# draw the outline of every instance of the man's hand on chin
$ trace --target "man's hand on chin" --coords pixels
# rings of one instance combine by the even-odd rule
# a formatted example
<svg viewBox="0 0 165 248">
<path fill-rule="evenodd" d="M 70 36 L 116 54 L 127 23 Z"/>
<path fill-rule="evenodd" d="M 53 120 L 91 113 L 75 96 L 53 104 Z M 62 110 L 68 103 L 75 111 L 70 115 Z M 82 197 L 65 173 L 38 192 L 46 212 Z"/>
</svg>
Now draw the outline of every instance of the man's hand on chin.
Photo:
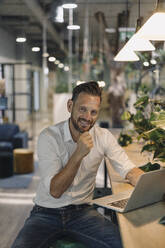
<svg viewBox="0 0 165 248">
<path fill-rule="evenodd" d="M 127 173 L 126 178 L 127 179 L 128 179 L 130 183 L 134 186 L 135 186 L 140 176 L 141 175 L 145 173 L 140 169 L 138 168 L 133 168 L 132 170 Z"/>
</svg>

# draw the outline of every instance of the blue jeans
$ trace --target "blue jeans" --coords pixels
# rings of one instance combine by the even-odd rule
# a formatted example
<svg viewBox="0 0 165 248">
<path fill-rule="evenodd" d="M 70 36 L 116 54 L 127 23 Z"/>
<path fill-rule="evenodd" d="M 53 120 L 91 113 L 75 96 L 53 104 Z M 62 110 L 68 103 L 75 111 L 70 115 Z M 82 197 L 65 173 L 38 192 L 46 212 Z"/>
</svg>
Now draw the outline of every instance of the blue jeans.
<svg viewBox="0 0 165 248">
<path fill-rule="evenodd" d="M 29 218 L 25 222 L 24 226 L 18 235 L 16 239 L 11 248 L 46 248 L 53 244 L 60 238 L 62 234 L 66 234 L 75 240 L 81 242 L 88 248 L 121 248 L 122 246 L 119 231 L 116 225 L 97 212 L 95 208 L 86 204 L 81 205 L 71 205 L 64 207 L 54 209 L 48 208 L 43 207 L 35 205 L 32 210 Z"/>
</svg>

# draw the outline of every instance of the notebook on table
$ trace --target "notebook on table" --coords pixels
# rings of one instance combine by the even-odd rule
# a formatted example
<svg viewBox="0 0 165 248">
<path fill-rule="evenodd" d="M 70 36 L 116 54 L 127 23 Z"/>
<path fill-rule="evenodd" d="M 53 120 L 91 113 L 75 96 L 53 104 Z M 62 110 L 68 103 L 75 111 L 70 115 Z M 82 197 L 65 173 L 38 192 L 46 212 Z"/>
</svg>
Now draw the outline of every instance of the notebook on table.
<svg viewBox="0 0 165 248">
<path fill-rule="evenodd" d="M 136 185 L 133 190 L 129 190 L 116 194 L 114 194 L 107 196 L 99 198 L 93 200 L 92 203 L 97 205 L 120 212 L 126 212 L 158 202 L 162 200 L 164 200 L 165 190 L 165 169 L 159 169 L 161 170 L 157 170 L 145 173 L 146 174 L 141 175 Z"/>
</svg>

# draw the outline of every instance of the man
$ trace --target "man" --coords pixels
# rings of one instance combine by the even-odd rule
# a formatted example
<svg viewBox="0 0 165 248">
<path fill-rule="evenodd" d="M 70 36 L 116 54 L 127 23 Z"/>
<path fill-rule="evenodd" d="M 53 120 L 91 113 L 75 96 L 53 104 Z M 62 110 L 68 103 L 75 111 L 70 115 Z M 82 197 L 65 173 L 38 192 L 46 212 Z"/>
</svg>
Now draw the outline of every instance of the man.
<svg viewBox="0 0 165 248">
<path fill-rule="evenodd" d="M 35 199 L 35 205 L 30 216 L 26 221 L 24 226 L 12 247 L 13 248 L 26 248 L 49 247 L 48 244 L 58 239 L 60 233 L 68 233 L 77 240 L 81 241 L 87 247 L 103 248 L 105 247 L 118 248 L 122 247 L 119 232 L 115 225 L 101 215 L 89 204 L 92 198 L 97 170 L 104 156 L 108 157 L 114 167 L 122 176 L 127 178 L 134 186 L 142 171 L 134 166 L 123 151 L 109 131 L 94 125 L 98 117 L 101 100 L 101 90 L 96 82 L 87 82 L 74 88 L 72 99 L 68 100 L 67 107 L 71 115 L 70 119 L 53 126 L 47 128 L 41 132 L 38 142 L 38 149 L 39 165 L 41 172 L 41 179 Z"/>
</svg>

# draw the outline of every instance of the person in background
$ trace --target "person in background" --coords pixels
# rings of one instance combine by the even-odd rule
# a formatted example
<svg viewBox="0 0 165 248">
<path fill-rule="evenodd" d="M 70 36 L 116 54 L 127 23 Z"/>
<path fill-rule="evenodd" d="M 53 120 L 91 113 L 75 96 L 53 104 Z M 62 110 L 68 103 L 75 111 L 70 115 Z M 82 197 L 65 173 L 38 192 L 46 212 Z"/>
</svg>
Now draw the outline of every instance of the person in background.
<svg viewBox="0 0 165 248">
<path fill-rule="evenodd" d="M 45 128 L 41 133 L 38 140 L 38 149 L 39 167 L 41 171 L 41 178 L 34 201 L 35 205 L 32 210 L 30 216 L 26 221 L 23 227 L 11 248 L 27 248 L 48 247 L 53 242 L 54 244 L 61 234 L 68 234 L 76 240 L 81 241 L 86 247 L 93 248 L 121 248 L 122 246 L 118 227 L 98 212 L 90 203 L 92 199 L 95 186 L 95 180 L 98 168 L 104 156 L 107 156 L 115 170 L 124 178 L 128 179 L 132 185 L 135 185 L 139 177 L 143 172 L 134 165 L 129 159 L 109 130 L 100 127 L 95 124 L 98 118 L 101 100 L 101 90 L 96 82 L 91 81 L 77 86 L 73 89 L 72 99 L 68 99 L 67 108 L 71 117 L 67 120 L 52 126 Z"/>
<path fill-rule="evenodd" d="M 108 100 L 110 112 L 110 114 L 112 121 L 112 127 L 115 128 L 122 128 L 123 126 L 122 120 L 121 117 L 124 111 L 125 107 L 125 96 L 126 86 L 123 74 L 124 73 L 120 70 L 122 69 L 116 69 L 114 75 L 113 75 L 114 77 L 112 82 L 114 82 L 110 86 L 108 90 Z"/>
</svg>

